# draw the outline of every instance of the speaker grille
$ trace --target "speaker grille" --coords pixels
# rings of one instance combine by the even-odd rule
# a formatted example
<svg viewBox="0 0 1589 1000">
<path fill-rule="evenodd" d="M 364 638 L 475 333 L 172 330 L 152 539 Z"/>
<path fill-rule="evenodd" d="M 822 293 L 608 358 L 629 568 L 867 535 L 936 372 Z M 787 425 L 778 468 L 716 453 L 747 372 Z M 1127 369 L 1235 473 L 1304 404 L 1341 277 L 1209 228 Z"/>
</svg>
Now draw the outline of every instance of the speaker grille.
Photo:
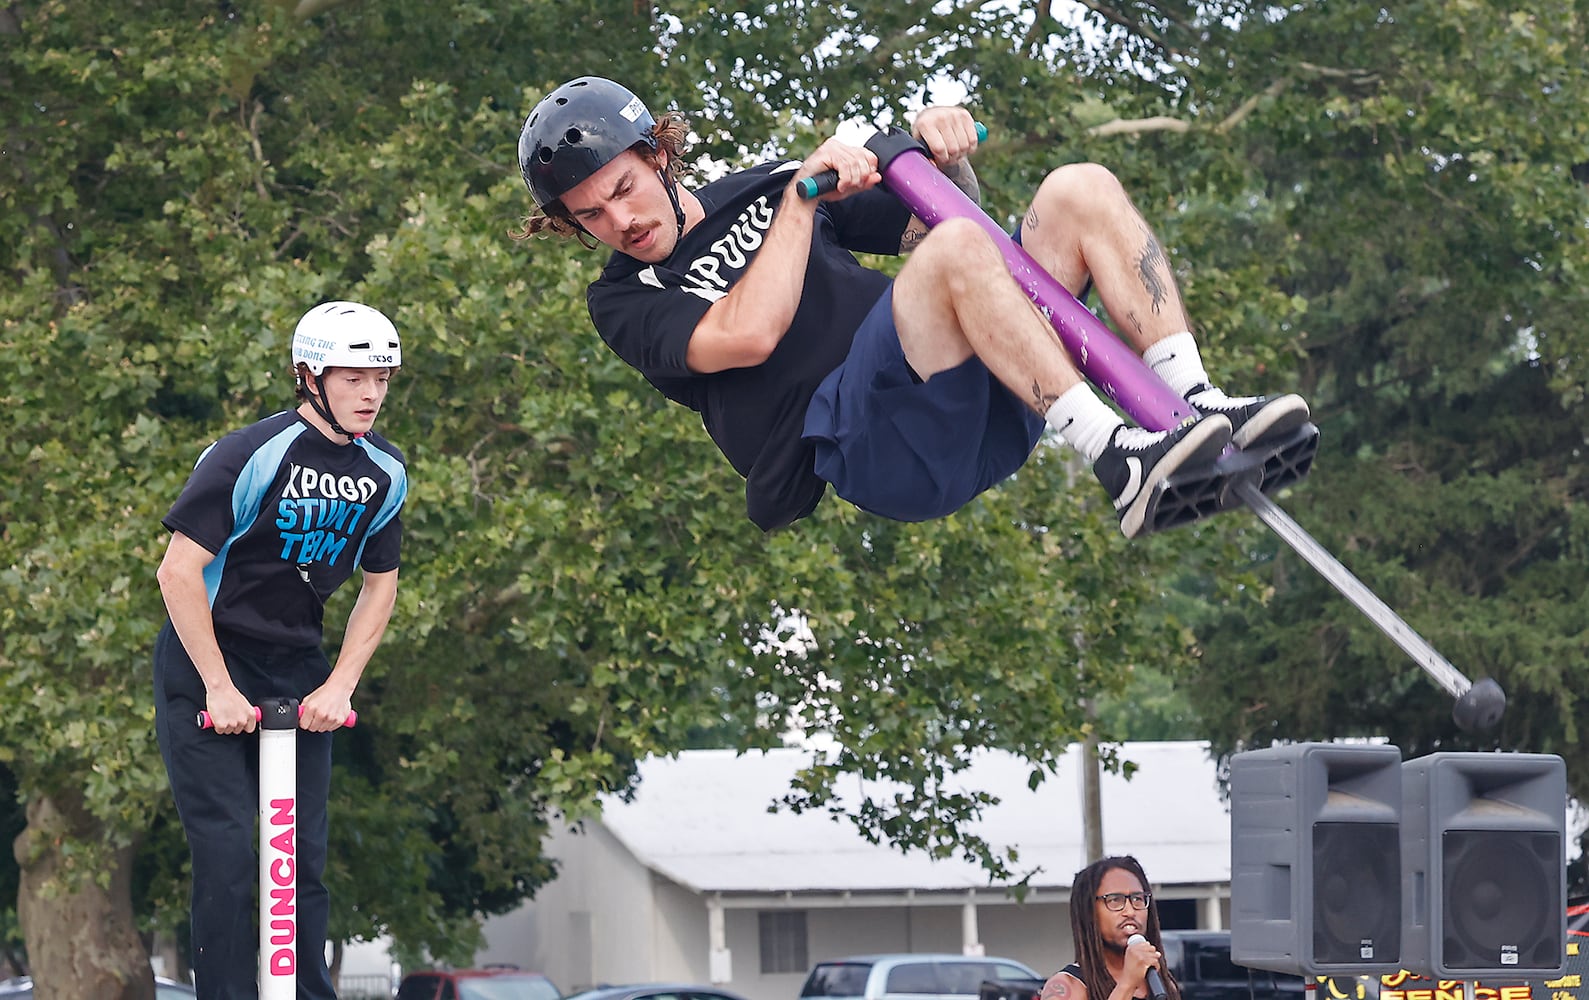
<svg viewBox="0 0 1589 1000">
<path fill-rule="evenodd" d="M 1319 965 L 1381 964 L 1401 958 L 1400 832 L 1398 823 L 1320 823 L 1313 826 L 1313 959 Z"/>
<path fill-rule="evenodd" d="M 1442 892 L 1444 967 L 1452 969 L 1492 969 L 1497 967 L 1550 968 L 1561 965 L 1563 944 L 1557 926 L 1565 904 L 1560 895 L 1562 843 L 1559 833 L 1544 831 L 1449 830 L 1442 835 Z"/>
</svg>

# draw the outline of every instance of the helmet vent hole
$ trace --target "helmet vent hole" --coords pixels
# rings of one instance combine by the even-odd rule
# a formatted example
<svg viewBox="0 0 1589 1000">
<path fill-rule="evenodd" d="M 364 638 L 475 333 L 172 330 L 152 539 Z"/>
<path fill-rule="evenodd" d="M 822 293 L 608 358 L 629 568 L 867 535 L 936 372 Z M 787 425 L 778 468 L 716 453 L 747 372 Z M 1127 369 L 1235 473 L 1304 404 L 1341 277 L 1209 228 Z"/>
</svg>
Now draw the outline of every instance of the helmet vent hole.
<svg viewBox="0 0 1589 1000">
<path fill-rule="evenodd" d="M 577 145 L 583 141 L 583 131 L 576 127 L 571 127 L 564 133 L 564 142 L 570 145 Z"/>
<path fill-rule="evenodd" d="M 549 163 L 553 160 L 554 152 L 550 147 L 543 146 L 536 151 L 537 158 L 543 163 Z"/>
<path fill-rule="evenodd" d="M 367 341 L 356 343 L 352 343 L 348 345 L 350 349 L 367 351 L 371 349 L 371 343 Z"/>
</svg>

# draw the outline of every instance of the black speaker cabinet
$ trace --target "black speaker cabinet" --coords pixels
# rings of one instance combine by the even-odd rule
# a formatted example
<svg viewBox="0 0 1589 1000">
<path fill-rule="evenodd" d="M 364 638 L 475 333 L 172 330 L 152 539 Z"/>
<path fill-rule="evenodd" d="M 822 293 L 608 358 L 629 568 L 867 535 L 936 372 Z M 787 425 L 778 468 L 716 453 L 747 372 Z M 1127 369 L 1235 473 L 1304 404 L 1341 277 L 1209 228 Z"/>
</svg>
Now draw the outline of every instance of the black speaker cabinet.
<svg viewBox="0 0 1589 1000">
<path fill-rule="evenodd" d="M 1401 969 L 1401 837 L 1402 763 L 1399 749 L 1388 745 L 1304 743 L 1234 754 L 1230 774 L 1232 899 L 1231 954 L 1238 965 L 1303 975 L 1368 975 L 1393 973 Z"/>
<path fill-rule="evenodd" d="M 1437 753 L 1404 763 L 1403 822 L 1404 907 L 1407 913 L 1404 963 L 1409 971 L 1449 980 L 1488 977 L 1557 977 L 1565 965 L 1565 820 L 1567 796 L 1564 761 L 1556 755 L 1493 753 Z"/>
</svg>

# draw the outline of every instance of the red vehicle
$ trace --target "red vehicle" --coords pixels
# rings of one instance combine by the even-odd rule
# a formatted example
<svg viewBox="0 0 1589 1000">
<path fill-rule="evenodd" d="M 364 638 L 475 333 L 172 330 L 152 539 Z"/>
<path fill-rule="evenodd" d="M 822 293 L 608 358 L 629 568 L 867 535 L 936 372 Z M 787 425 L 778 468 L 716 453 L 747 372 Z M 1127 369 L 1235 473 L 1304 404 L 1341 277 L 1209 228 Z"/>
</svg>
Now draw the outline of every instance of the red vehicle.
<svg viewBox="0 0 1589 1000">
<path fill-rule="evenodd" d="M 426 970 L 409 973 L 401 981 L 395 1000 L 561 1000 L 561 993 L 546 975 L 507 966 L 490 966 L 480 969 L 450 970 Z"/>
</svg>

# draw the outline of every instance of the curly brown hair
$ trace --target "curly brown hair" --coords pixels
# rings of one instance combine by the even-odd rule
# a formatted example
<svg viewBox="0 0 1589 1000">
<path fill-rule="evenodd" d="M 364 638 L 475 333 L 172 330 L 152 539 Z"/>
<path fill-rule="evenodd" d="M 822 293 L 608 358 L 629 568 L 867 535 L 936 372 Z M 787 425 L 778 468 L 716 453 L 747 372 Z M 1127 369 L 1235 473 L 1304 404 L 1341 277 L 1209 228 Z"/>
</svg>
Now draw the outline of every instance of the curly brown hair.
<svg viewBox="0 0 1589 1000">
<path fill-rule="evenodd" d="M 657 142 L 657 151 L 642 150 L 641 155 L 653 168 L 664 169 L 660 153 L 666 152 L 665 170 L 669 178 L 676 181 L 679 175 L 681 158 L 688 146 L 689 122 L 686 116 L 676 110 L 663 113 L 657 118 L 650 132 Z M 589 249 L 594 249 L 598 244 L 586 241 L 594 239 L 566 211 L 559 200 L 522 219 L 522 227 L 509 233 L 516 240 L 525 240 L 532 236 L 553 236 L 576 239 Z"/>
<path fill-rule="evenodd" d="M 1139 862 L 1131 855 L 1102 858 L 1078 872 L 1074 878 L 1070 898 L 1070 914 L 1077 964 L 1081 969 L 1088 1000 L 1105 1000 L 1113 991 L 1116 982 L 1109 973 L 1104 954 L 1105 946 L 1097 922 L 1094 901 L 1103 877 L 1111 870 L 1122 869 L 1134 875 L 1146 891 L 1151 885 Z M 1143 934 L 1151 944 L 1162 952 L 1163 948 L 1157 903 L 1149 902 Z M 1159 971 L 1169 1000 L 1181 1000 L 1179 986 L 1161 958 Z"/>
</svg>

